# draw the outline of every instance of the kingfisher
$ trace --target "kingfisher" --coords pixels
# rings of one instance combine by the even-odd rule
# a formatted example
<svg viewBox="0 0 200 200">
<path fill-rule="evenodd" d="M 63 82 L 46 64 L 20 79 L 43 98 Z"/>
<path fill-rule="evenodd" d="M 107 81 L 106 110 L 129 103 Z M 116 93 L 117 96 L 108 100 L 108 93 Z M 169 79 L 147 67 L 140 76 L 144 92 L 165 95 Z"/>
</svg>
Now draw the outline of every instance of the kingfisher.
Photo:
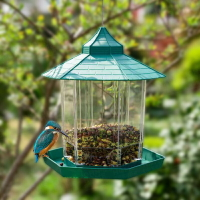
<svg viewBox="0 0 200 200">
<path fill-rule="evenodd" d="M 36 140 L 34 146 L 33 150 L 35 154 L 35 161 L 37 164 L 39 157 L 48 157 L 46 153 L 48 152 L 57 141 L 60 133 L 68 137 L 65 132 L 62 131 L 60 125 L 57 123 L 53 121 L 48 121 L 46 125 L 45 124 L 45 128 L 40 134 Z"/>
</svg>

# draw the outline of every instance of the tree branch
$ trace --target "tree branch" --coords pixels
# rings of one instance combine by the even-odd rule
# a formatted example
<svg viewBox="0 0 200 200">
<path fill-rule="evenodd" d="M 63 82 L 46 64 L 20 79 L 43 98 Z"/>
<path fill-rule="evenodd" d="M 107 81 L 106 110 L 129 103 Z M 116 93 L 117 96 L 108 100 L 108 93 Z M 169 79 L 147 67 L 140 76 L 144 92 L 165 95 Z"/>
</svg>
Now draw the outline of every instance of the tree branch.
<svg viewBox="0 0 200 200">
<path fill-rule="evenodd" d="M 60 25 L 67 34 L 69 38 L 69 41 L 72 41 L 73 39 L 73 35 L 68 27 L 60 21 L 59 17 L 58 12 L 52 12 L 52 14 L 55 18 L 58 24 L 59 25 Z"/>
<path fill-rule="evenodd" d="M 34 27 L 35 30 L 38 30 L 38 26 L 31 20 L 25 15 L 16 7 L 12 4 L 7 1 L 3 0 L 0 0 L 2 2 L 5 4 L 6 4 L 12 8 L 14 10 L 20 15 L 23 17 L 21 18 L 24 18 L 30 25 Z M 52 30 L 47 29 L 49 28 L 43 27 L 44 31 L 53 37 L 54 36 L 53 32 L 50 31 Z"/>
<path fill-rule="evenodd" d="M 111 16 L 104 20 L 104 24 L 108 23 L 110 21 L 119 17 L 127 12 L 132 11 L 134 11 L 145 6 L 156 2 L 156 0 L 150 0 L 152 1 L 148 1 L 148 2 L 137 6 L 133 8 L 129 7 L 131 6 L 129 4 L 128 7 L 124 10 L 112 16 Z M 73 36 L 73 41 L 85 35 L 94 29 L 95 29 L 101 26 L 101 23 L 99 23 L 95 24 L 94 26 L 92 26 L 79 34 L 78 34 L 75 36 Z"/>
<path fill-rule="evenodd" d="M 183 56 L 182 57 L 183 52 L 182 54 L 182 49 L 180 48 L 182 48 L 188 43 L 195 38 L 200 36 L 200 32 L 199 28 L 200 28 L 199 26 L 196 31 L 195 30 L 193 34 L 186 37 L 183 43 L 182 47 L 179 48 L 178 56 L 167 66 L 166 67 L 162 72 L 163 73 L 165 73 L 169 71 L 182 60 Z M 149 81 L 147 85 L 147 87 L 149 87 L 153 84 L 156 79 L 152 79 L 154 80 Z"/>
<path fill-rule="evenodd" d="M 0 196 L 3 196 L 4 192 L 6 189 L 8 187 L 15 177 L 20 166 L 21 165 L 31 149 L 33 148 L 33 145 L 38 136 L 43 129 L 45 124 L 49 117 L 48 115 L 49 111 L 49 103 L 50 97 L 53 91 L 55 84 L 55 80 L 50 81 L 48 80 L 46 85 L 46 89 L 45 102 L 42 114 L 42 116 L 39 129 L 38 130 L 34 135 L 23 151 L 15 160 L 7 175 L 3 181 L 0 190 Z"/>
<path fill-rule="evenodd" d="M 47 169 L 37 181 L 27 190 L 20 196 L 18 200 L 22 200 L 26 199 L 26 197 L 36 189 L 36 188 L 45 178 L 47 176 L 52 172 L 52 169 L 50 168 L 48 169 Z"/>
<path fill-rule="evenodd" d="M 166 29 L 170 34 L 173 39 L 175 44 L 176 44 L 177 48 L 179 48 L 179 44 L 176 38 L 173 33 L 173 31 L 172 31 L 170 26 L 168 20 L 167 18 L 166 21 L 167 19 L 167 23 L 164 18 L 163 19 L 161 15 L 159 16 L 162 22 Z"/>
<path fill-rule="evenodd" d="M 32 148 L 35 141 L 37 137 L 40 133 L 42 130 L 45 123 L 43 124 L 41 123 L 39 130 L 35 133 L 33 137 L 28 144 L 21 154 L 17 157 L 9 171 L 7 175 L 3 181 L 0 189 L 0 196 L 3 196 L 4 192 L 13 180 L 20 166 L 21 165 L 28 154 L 31 148 Z"/>
<path fill-rule="evenodd" d="M 60 54 L 63 54 L 59 51 L 61 50 L 56 46 L 51 43 L 45 36 L 44 33 L 41 32 L 39 27 L 31 20 L 25 15 L 16 7 L 12 4 L 5 0 L 0 0 L 0 2 L 1 2 L 7 5 L 17 12 L 20 16 L 26 20 L 34 29 L 34 30 L 42 35 L 43 35 L 44 40 L 53 48 L 57 50 L 56 51 Z M 48 28 L 44 27 L 42 29 L 51 36 L 53 37 L 54 35 Z"/>
<path fill-rule="evenodd" d="M 16 144 L 16 148 L 15 152 L 16 158 L 18 156 L 19 152 L 20 145 L 21 141 L 22 125 L 23 121 L 23 109 L 20 105 L 19 109 L 19 113 L 18 128 L 17 139 Z"/>
<path fill-rule="evenodd" d="M 171 62 L 162 72 L 163 74 L 169 71 L 170 70 L 181 61 L 182 57 L 183 56 L 179 56 Z M 154 82 L 156 79 L 153 79 L 149 81 L 147 85 L 147 88 L 151 86 Z"/>
</svg>

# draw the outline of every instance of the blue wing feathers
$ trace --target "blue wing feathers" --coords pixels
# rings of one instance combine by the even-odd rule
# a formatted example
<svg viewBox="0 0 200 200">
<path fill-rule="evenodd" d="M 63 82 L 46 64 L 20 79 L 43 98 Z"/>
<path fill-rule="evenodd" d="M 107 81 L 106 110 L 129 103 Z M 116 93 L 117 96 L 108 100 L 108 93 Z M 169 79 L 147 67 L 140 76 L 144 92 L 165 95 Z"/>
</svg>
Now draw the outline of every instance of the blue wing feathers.
<svg viewBox="0 0 200 200">
<path fill-rule="evenodd" d="M 47 147 L 52 141 L 54 137 L 53 131 L 55 130 L 49 129 L 48 130 L 44 130 L 39 136 L 36 141 L 34 145 L 34 153 L 38 153 L 43 149 Z"/>
</svg>

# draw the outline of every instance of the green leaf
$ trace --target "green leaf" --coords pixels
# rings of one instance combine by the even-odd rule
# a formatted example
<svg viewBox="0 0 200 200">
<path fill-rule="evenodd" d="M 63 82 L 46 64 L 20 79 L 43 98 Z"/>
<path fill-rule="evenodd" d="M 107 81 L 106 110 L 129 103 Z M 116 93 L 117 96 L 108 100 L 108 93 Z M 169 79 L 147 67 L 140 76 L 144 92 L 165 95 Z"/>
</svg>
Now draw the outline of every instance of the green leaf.
<svg viewBox="0 0 200 200">
<path fill-rule="evenodd" d="M 33 33 L 34 33 L 32 29 L 28 28 L 25 30 L 25 31 L 27 35 L 33 35 Z"/>
</svg>

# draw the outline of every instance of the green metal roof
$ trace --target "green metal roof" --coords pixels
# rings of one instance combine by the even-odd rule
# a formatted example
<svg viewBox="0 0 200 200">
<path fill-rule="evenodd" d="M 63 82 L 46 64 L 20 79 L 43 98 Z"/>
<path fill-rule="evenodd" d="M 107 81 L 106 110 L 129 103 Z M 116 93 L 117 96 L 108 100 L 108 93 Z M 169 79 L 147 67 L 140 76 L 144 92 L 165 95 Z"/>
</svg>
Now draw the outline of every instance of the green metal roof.
<svg viewBox="0 0 200 200">
<path fill-rule="evenodd" d="M 78 80 L 145 80 L 152 79 L 161 78 L 165 77 L 165 75 L 151 68 L 137 60 L 128 56 L 123 53 L 123 46 L 114 39 L 110 34 L 105 27 L 101 27 L 98 31 L 92 38 L 92 39 L 83 46 L 81 54 L 67 61 L 44 73 L 42 75 L 49 78 L 57 79 Z"/>
<path fill-rule="evenodd" d="M 110 34 L 105 27 L 101 27 L 98 31 L 91 39 L 91 40 L 84 45 L 83 46 L 82 53 L 89 54 L 123 54 L 123 45 L 122 45 L 115 40 Z"/>
</svg>

